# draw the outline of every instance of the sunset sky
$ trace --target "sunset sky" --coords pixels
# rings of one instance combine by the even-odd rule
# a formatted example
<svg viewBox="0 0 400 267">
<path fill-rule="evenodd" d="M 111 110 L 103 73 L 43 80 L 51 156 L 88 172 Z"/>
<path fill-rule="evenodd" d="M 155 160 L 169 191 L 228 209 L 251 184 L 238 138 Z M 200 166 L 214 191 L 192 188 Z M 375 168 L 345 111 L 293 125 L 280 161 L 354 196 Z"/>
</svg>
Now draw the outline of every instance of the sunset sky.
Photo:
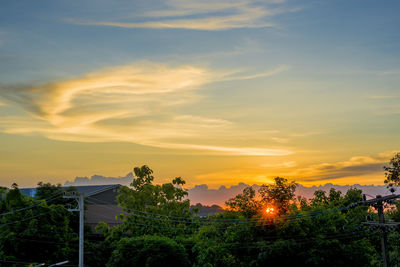
<svg viewBox="0 0 400 267">
<path fill-rule="evenodd" d="M 39 181 L 62 183 L 77 176 L 124 176 L 136 166 L 147 164 L 154 170 L 159 184 L 181 175 L 189 186 L 206 183 L 211 188 L 239 183 L 256 184 L 268 183 L 275 175 L 289 178 L 304 185 L 335 184 L 382 184 L 384 179 L 382 167 L 400 147 L 400 1 L 354 0 L 299 1 L 283 0 L 242 1 L 228 0 L 145 0 L 88 1 L 66 0 L 3 0 L 0 5 L 0 185 L 7 186 L 16 181 L 20 186 L 34 186 Z"/>
</svg>

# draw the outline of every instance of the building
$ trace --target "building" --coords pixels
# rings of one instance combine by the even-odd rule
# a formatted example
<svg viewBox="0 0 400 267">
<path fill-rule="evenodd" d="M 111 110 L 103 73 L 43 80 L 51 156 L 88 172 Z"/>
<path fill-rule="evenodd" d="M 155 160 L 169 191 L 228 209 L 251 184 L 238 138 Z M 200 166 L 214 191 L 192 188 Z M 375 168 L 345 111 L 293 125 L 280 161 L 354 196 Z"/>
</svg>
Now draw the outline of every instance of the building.
<svg viewBox="0 0 400 267">
<path fill-rule="evenodd" d="M 100 222 L 105 222 L 111 225 L 120 224 L 116 217 L 123 212 L 121 208 L 118 205 L 116 198 L 118 194 L 118 190 L 121 185 L 117 184 L 112 185 L 101 185 L 79 186 L 73 186 L 77 191 L 85 196 L 85 223 L 93 226 L 94 227 Z M 36 188 L 21 188 L 20 190 L 23 194 L 31 197 L 35 197 L 37 190 Z"/>
</svg>

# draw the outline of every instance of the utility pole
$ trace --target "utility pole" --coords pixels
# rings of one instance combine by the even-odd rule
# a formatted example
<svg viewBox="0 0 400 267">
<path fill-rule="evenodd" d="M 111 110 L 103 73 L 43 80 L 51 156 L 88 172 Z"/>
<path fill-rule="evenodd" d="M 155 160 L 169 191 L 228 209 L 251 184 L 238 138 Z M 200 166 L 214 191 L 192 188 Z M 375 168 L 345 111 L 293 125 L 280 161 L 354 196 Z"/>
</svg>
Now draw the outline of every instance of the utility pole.
<svg viewBox="0 0 400 267">
<path fill-rule="evenodd" d="M 78 203 L 77 207 L 73 209 L 69 209 L 67 210 L 71 212 L 78 211 L 80 212 L 79 229 L 79 267 L 84 267 L 84 194 L 82 193 L 78 195 L 77 196 L 76 192 L 71 192 L 74 194 L 68 195 L 64 195 L 63 198 L 75 199 Z"/>
<path fill-rule="evenodd" d="M 389 260 L 387 244 L 387 231 L 386 227 L 382 227 L 381 232 L 381 244 L 382 248 L 383 260 L 384 267 L 387 267 L 389 264 Z M 379 224 L 384 226 L 385 222 L 383 207 L 382 197 L 381 195 L 377 195 L 377 200 L 378 200 L 376 205 L 377 207 L 379 219 Z"/>
<path fill-rule="evenodd" d="M 381 195 L 377 195 L 375 199 L 365 200 L 365 194 L 362 202 L 358 202 L 357 204 L 373 206 L 378 211 L 378 215 L 379 221 L 377 222 L 365 222 L 361 224 L 368 226 L 371 226 L 375 228 L 377 227 L 381 229 L 381 242 L 383 262 L 383 266 L 386 267 L 390 266 L 389 259 L 387 241 L 387 228 L 395 228 L 400 226 L 400 223 L 394 222 L 385 222 L 384 213 L 384 202 L 389 202 L 390 204 L 393 199 L 400 198 L 400 195 L 390 195 L 383 197 Z"/>
</svg>

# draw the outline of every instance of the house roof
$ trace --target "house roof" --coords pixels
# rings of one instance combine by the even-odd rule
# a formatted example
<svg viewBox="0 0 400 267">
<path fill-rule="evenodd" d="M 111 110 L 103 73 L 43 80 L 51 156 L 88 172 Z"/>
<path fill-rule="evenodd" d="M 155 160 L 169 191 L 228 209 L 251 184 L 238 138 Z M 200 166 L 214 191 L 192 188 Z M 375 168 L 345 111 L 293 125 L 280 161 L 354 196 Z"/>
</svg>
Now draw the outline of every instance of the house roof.
<svg viewBox="0 0 400 267">
<path fill-rule="evenodd" d="M 111 185 L 97 185 L 77 186 L 73 186 L 79 193 L 83 193 L 85 197 L 93 196 L 106 191 L 114 189 L 117 189 L 122 185 L 118 184 L 113 184 Z M 25 195 L 35 197 L 37 190 L 37 188 L 21 188 L 20 191 Z M 64 186 L 63 189 L 65 189 L 70 187 L 72 186 Z"/>
<path fill-rule="evenodd" d="M 122 185 L 118 184 L 113 184 L 111 185 L 98 185 L 80 186 L 74 186 L 74 188 L 76 188 L 79 193 L 83 193 L 86 197 L 96 195 L 103 192 L 113 189 L 117 189 Z"/>
</svg>

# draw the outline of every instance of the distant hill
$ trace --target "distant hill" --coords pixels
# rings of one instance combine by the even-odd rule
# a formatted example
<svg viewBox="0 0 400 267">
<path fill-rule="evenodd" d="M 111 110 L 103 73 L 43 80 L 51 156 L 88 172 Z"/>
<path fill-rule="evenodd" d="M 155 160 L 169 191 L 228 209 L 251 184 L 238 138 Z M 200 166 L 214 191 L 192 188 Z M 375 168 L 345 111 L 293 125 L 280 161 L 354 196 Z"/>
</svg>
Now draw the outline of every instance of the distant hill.
<svg viewBox="0 0 400 267">
<path fill-rule="evenodd" d="M 222 207 L 221 207 L 217 205 L 207 206 L 200 203 L 195 204 L 197 205 L 192 205 L 190 206 L 190 210 L 193 210 L 194 207 L 196 207 L 200 210 L 199 211 L 197 214 L 197 216 L 205 216 L 212 215 L 216 213 L 226 212 L 225 211 Z"/>
</svg>

